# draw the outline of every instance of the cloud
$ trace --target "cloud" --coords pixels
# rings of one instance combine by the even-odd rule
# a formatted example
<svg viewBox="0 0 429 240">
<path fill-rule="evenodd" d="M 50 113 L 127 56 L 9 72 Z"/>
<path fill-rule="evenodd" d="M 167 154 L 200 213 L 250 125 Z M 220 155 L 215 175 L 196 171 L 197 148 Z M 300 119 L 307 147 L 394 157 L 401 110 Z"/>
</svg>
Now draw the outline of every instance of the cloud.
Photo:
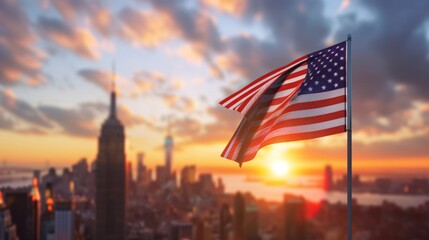
<svg viewBox="0 0 429 240">
<path fill-rule="evenodd" d="M 43 113 L 60 127 L 61 132 L 75 136 L 88 137 L 93 137 L 97 136 L 98 131 L 99 127 L 94 120 L 95 120 L 98 115 L 104 107 L 104 106 L 100 104 L 89 103 L 85 103 L 74 109 L 64 109 L 59 107 L 51 106 L 40 106 L 39 109 Z"/>
<path fill-rule="evenodd" d="M 243 12 L 246 6 L 247 1 L 245 0 L 227 1 L 229 0 L 203 0 L 203 3 L 209 6 L 219 10 L 223 12 L 228 13 L 235 16 L 240 16 Z"/>
<path fill-rule="evenodd" d="M 0 1 L 0 78 L 0 84 L 8 85 L 17 83 L 24 81 L 31 85 L 37 85 L 43 83 L 44 77 L 41 72 L 42 62 L 44 58 L 44 54 L 35 47 L 36 41 L 36 37 L 31 30 L 29 21 L 24 11 L 22 10 L 17 1 Z"/>
<path fill-rule="evenodd" d="M 14 94 L 10 91 L 2 90 L 4 91 L 0 91 L 0 106 L 2 106 L 4 110 L 17 117 L 22 120 L 39 127 L 50 128 L 53 126 L 47 117 L 41 112 L 36 108 L 32 107 L 31 105 L 24 101 L 17 99 Z"/>
<path fill-rule="evenodd" d="M 119 14 L 119 19 L 121 22 L 119 32 L 121 36 L 136 45 L 140 45 L 148 47 L 155 47 L 169 39 L 175 36 L 176 30 L 171 18 L 166 14 L 157 12 L 137 11 L 133 9 L 129 8 L 123 8 Z"/>
<path fill-rule="evenodd" d="M 101 70 L 95 69 L 80 69 L 77 74 L 85 80 L 91 83 L 100 88 L 108 93 L 112 92 L 112 73 Z M 127 80 L 123 77 L 115 73 L 115 77 L 116 85 L 125 84 Z M 121 95 L 121 91 L 117 86 L 116 91 L 119 95 Z"/>
<path fill-rule="evenodd" d="M 105 7 L 98 1 L 74 0 L 47 0 L 44 4 L 46 9 L 51 6 L 58 11 L 63 18 L 70 24 L 75 23 L 82 17 L 89 17 L 90 24 L 101 34 L 105 36 L 110 36 L 113 31 L 113 17 L 109 10 Z"/>
<path fill-rule="evenodd" d="M 6 117 L 2 111 L 0 111 L 0 129 L 12 129 L 14 126 L 14 124 L 12 120 Z"/>
<path fill-rule="evenodd" d="M 120 105 L 118 109 L 118 114 L 117 112 L 118 117 L 121 121 L 126 127 L 131 127 L 140 125 L 144 125 L 150 128 L 154 129 L 156 128 L 154 124 L 146 120 L 146 119 L 139 115 L 134 115 L 136 114 L 132 113 L 130 109 L 125 106 L 121 105 Z"/>
<path fill-rule="evenodd" d="M 195 119 L 189 117 L 182 119 L 177 119 L 172 122 L 173 130 L 174 134 L 178 136 L 182 139 L 181 145 L 206 145 L 223 143 L 226 145 L 229 139 L 235 131 L 241 118 L 240 114 L 222 108 L 224 107 L 216 106 L 218 107 L 209 108 L 208 111 L 209 116 L 213 117 L 213 122 L 209 123 L 203 123 Z"/>
<path fill-rule="evenodd" d="M 112 75 L 106 72 L 100 70 L 92 69 L 83 69 L 78 71 L 78 75 L 80 76 L 87 81 L 97 86 L 107 92 L 110 92 L 112 87 L 111 83 Z"/>
<path fill-rule="evenodd" d="M 50 18 L 46 17 L 39 17 L 37 24 L 37 28 L 40 34 L 45 38 L 50 41 L 61 47 L 65 48 L 71 51 L 77 55 L 89 59 L 94 60 L 99 58 L 99 54 L 97 51 L 98 42 L 91 32 L 87 29 L 81 28 L 74 28 L 67 24 L 57 19 Z"/>
<path fill-rule="evenodd" d="M 120 32 L 122 37 L 137 45 L 142 45 L 148 47 L 154 47 L 168 40 L 179 38 L 186 40 L 192 46 L 194 56 L 185 56 L 186 59 L 192 58 L 195 59 L 200 58 L 205 60 L 208 65 L 212 68 L 218 77 L 223 75 L 219 73 L 221 72 L 212 62 L 212 55 L 223 50 L 223 43 L 215 23 L 209 15 L 202 11 L 185 7 L 183 3 L 178 1 L 173 2 L 161 0 L 155 1 L 150 1 L 154 9 L 153 11 L 139 11 L 129 8 L 125 8 L 120 12 L 119 17 L 121 21 L 121 27 Z M 185 49 L 187 55 L 190 51 Z M 183 55 L 183 52 L 179 53 Z"/>
</svg>

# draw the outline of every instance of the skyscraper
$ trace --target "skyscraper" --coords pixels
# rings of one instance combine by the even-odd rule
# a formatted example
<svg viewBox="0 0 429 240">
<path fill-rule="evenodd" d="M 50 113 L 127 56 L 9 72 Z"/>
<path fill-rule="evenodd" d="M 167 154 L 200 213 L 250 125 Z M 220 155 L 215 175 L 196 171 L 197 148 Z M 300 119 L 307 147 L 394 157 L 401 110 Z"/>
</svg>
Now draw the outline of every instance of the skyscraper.
<svg viewBox="0 0 429 240">
<path fill-rule="evenodd" d="M 258 232 L 259 228 L 258 215 L 258 210 L 259 212 L 257 205 L 252 204 L 248 204 L 245 208 L 244 229 L 245 229 L 244 234 L 246 240 L 258 240 L 259 238 Z"/>
<path fill-rule="evenodd" d="M 324 179 L 324 186 L 323 186 L 325 191 L 331 191 L 332 187 L 333 180 L 333 176 L 332 167 L 330 165 L 326 165 L 328 166 L 325 166 Z"/>
<path fill-rule="evenodd" d="M 74 236 L 75 228 L 75 217 L 74 213 L 73 204 L 71 201 L 66 201 L 62 202 L 57 202 L 55 208 L 55 239 L 67 240 L 71 240 L 75 239 L 75 234 Z"/>
<path fill-rule="evenodd" d="M 171 134 L 168 134 L 165 139 L 165 146 L 164 144 L 165 150 L 165 164 L 166 170 L 169 176 L 171 175 L 172 165 L 173 144 L 173 136 L 172 138 Z"/>
<path fill-rule="evenodd" d="M 234 231 L 234 240 L 244 240 L 244 228 L 245 202 L 244 198 L 240 192 L 238 192 L 235 197 L 234 202 L 234 227 L 233 225 Z"/>
<path fill-rule="evenodd" d="M 96 166 L 96 236 L 98 240 L 121 239 L 125 239 L 125 209 L 126 201 L 125 148 L 125 139 L 124 128 L 116 115 L 116 94 L 114 88 L 111 94 L 110 115 L 105 121 L 102 126 L 101 134 L 99 138 L 97 161 Z"/>
<path fill-rule="evenodd" d="M 305 200 L 301 197 L 294 197 L 285 195 L 284 202 L 284 209 L 285 213 L 284 218 L 284 227 L 285 239 L 290 240 L 300 240 L 305 239 L 306 234 L 305 229 Z"/>
</svg>

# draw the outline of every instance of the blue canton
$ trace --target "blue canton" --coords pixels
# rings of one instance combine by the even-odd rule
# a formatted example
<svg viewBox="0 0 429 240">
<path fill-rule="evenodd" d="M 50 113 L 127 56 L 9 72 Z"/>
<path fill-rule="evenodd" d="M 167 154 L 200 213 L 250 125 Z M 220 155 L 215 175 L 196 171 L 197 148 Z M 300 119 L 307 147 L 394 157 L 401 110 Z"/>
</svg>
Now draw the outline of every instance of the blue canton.
<svg viewBox="0 0 429 240">
<path fill-rule="evenodd" d="M 299 91 L 298 95 L 317 93 L 329 91 L 341 88 L 345 88 L 346 84 L 346 42 L 342 42 L 331 47 L 318 51 L 312 53 L 308 55 L 308 70 L 307 75 Z"/>
</svg>

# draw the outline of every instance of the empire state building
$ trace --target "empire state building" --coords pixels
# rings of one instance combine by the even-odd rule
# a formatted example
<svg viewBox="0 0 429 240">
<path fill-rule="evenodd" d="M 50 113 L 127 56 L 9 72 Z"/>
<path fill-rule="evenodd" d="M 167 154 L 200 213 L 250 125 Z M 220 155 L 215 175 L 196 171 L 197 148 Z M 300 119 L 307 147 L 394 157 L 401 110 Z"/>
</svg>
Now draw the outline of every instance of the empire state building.
<svg viewBox="0 0 429 240">
<path fill-rule="evenodd" d="M 125 212 L 126 202 L 125 147 L 125 140 L 124 127 L 116 115 L 116 94 L 114 89 L 111 93 L 110 113 L 109 116 L 103 123 L 100 136 L 98 140 L 98 153 L 96 163 L 96 238 L 99 240 L 116 240 L 125 239 Z"/>
</svg>

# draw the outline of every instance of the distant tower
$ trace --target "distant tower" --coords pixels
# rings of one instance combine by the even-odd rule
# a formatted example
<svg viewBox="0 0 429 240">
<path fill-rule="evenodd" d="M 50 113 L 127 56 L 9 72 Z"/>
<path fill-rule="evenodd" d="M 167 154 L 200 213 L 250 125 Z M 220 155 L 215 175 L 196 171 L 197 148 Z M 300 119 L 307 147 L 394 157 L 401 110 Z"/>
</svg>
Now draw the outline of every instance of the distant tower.
<svg viewBox="0 0 429 240">
<path fill-rule="evenodd" d="M 166 137 L 165 138 L 165 146 L 164 144 L 165 150 L 165 164 L 166 170 L 169 176 L 171 175 L 172 165 L 173 146 L 173 138 L 171 134 L 170 127 L 169 128 L 168 133 Z"/>
<path fill-rule="evenodd" d="M 40 226 L 41 220 L 40 222 L 41 216 L 41 204 L 40 200 L 41 198 L 40 196 L 38 178 L 34 177 L 33 178 L 33 185 L 30 194 L 31 199 L 32 203 L 32 207 L 34 215 L 33 216 L 33 233 L 33 240 L 38 240 L 40 236 Z"/>
<path fill-rule="evenodd" d="M 331 191 L 332 187 L 333 180 L 333 176 L 332 167 L 329 165 L 328 164 L 325 168 L 324 175 L 324 185 L 323 187 L 325 191 Z"/>
<path fill-rule="evenodd" d="M 75 215 L 73 205 L 74 204 L 70 201 L 65 201 L 63 202 L 57 202 L 55 208 L 55 239 L 68 240 L 74 240 L 75 238 Z"/>
<path fill-rule="evenodd" d="M 227 224 L 228 226 L 231 220 L 231 216 L 230 212 L 229 207 L 227 204 L 223 204 L 221 207 L 220 212 L 220 217 L 219 230 L 220 240 L 225 240 L 229 239 L 228 237 L 228 233 Z"/>
<path fill-rule="evenodd" d="M 301 197 L 293 197 L 285 196 L 284 201 L 284 232 L 285 236 L 284 239 L 291 240 L 300 240 L 305 239 L 305 200 Z"/>
<path fill-rule="evenodd" d="M 250 204 L 246 206 L 245 211 L 245 222 L 244 220 L 245 238 L 247 240 L 258 240 L 259 238 L 258 232 L 259 228 L 258 215 L 258 209 L 257 205 L 251 204 Z"/>
<path fill-rule="evenodd" d="M 110 112 L 109 116 L 102 125 L 101 134 L 98 141 L 98 152 L 96 164 L 96 238 L 102 240 L 125 239 L 125 218 L 126 196 L 126 173 L 125 150 L 125 135 L 123 126 L 116 116 L 116 92 L 113 84 L 111 95 Z"/>
<path fill-rule="evenodd" d="M 234 204 L 234 227 L 233 225 L 234 231 L 234 240 L 244 240 L 244 228 L 245 202 L 243 197 L 241 193 L 239 192 L 235 195 Z"/>
</svg>

